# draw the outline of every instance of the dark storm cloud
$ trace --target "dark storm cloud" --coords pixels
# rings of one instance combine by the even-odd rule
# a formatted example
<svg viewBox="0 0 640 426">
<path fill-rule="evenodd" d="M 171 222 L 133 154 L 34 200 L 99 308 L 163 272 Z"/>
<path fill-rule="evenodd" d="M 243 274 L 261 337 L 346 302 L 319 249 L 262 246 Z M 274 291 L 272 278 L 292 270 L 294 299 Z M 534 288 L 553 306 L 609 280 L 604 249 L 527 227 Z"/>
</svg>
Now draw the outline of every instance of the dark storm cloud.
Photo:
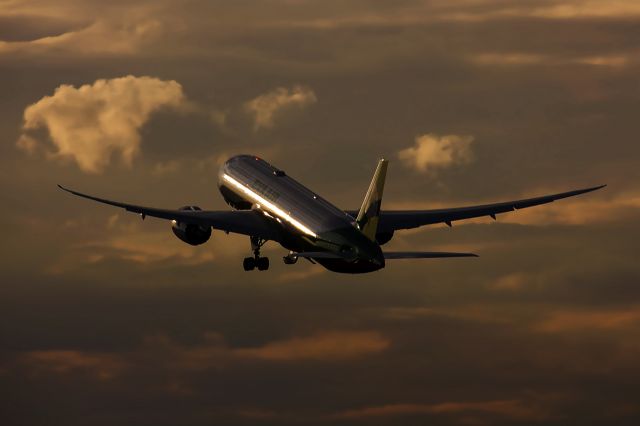
<svg viewBox="0 0 640 426">
<path fill-rule="evenodd" d="M 2 418 L 8 424 L 173 424 L 469 424 L 636 424 L 640 316 L 638 144 L 634 143 L 640 94 L 637 86 L 640 10 L 636 1 L 324 1 L 271 1 L 259 2 L 91 2 L 13 1 L 1 3 L 0 96 L 0 187 L 4 203 L 0 271 L 0 377 Z M 175 239 L 165 222 L 130 215 L 68 196 L 55 188 L 58 182 L 98 195 L 165 208 L 193 204 L 212 209 L 226 209 L 215 187 L 217 167 L 226 157 L 241 152 L 258 153 L 345 209 L 359 206 L 378 157 L 392 158 L 383 205 L 396 208 L 427 208 L 497 201 L 603 183 L 610 185 L 597 193 L 471 223 L 396 233 L 388 249 L 470 250 L 481 254 L 475 259 L 391 263 L 380 273 L 356 277 L 331 274 L 309 263 L 286 266 L 277 261 L 284 251 L 271 242 L 264 247 L 273 265 L 268 273 L 243 274 L 239 260 L 250 250 L 246 238 L 216 232 L 207 246 L 192 248 Z M 43 151 L 28 155 L 17 148 L 25 109 L 64 84 L 78 86 L 129 75 L 176 82 L 192 108 L 187 114 L 164 109 L 139 126 L 140 153 L 130 167 L 111 161 L 100 175 L 85 174 L 72 163 L 53 162 Z M 466 161 L 425 174 L 397 160 L 421 135 L 473 137 Z M 277 109 L 283 102 L 267 102 L 273 125 L 256 128 L 256 114 L 246 114 L 250 100 L 290 99 L 298 85 L 316 100 L 293 113 Z M 32 136 L 47 142 L 47 128 Z"/>
</svg>

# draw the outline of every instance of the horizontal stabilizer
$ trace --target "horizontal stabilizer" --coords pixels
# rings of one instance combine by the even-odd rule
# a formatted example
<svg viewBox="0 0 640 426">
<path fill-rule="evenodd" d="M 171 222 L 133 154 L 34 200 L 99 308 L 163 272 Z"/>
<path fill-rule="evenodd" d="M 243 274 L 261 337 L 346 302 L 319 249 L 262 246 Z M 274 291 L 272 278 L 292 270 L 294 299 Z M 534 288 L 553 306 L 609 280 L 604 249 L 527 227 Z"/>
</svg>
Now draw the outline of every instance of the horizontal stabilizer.
<svg viewBox="0 0 640 426">
<path fill-rule="evenodd" d="M 471 253 L 444 252 L 443 252 L 385 252 L 384 256 L 386 260 L 395 259 L 409 259 L 432 258 L 460 257 L 478 257 L 478 255 Z"/>
</svg>

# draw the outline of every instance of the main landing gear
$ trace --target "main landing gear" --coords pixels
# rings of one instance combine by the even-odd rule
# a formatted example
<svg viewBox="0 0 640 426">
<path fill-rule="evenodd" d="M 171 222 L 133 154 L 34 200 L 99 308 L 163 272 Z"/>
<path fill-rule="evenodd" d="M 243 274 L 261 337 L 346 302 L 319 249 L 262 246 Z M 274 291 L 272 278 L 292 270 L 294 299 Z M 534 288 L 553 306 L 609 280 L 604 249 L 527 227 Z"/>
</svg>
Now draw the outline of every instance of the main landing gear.
<svg viewBox="0 0 640 426">
<path fill-rule="evenodd" d="M 248 257 L 244 258 L 243 263 L 243 267 L 245 271 L 250 271 L 256 268 L 261 271 L 268 270 L 269 266 L 269 259 L 266 257 L 260 257 L 260 249 L 266 241 L 261 239 L 257 237 L 250 237 L 252 252 L 253 250 L 254 256 L 252 257 Z"/>
</svg>

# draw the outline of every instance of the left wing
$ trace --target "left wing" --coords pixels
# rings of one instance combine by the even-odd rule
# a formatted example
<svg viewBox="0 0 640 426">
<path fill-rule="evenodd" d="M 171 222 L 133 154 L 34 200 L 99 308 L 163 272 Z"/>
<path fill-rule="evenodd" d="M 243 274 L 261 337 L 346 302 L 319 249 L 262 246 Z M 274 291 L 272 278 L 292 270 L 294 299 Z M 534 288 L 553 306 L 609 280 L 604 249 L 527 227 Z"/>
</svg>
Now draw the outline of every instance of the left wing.
<svg viewBox="0 0 640 426">
<path fill-rule="evenodd" d="M 495 215 L 521 209 L 548 203 L 561 199 L 574 196 L 601 189 L 607 185 L 598 186 L 533 198 L 490 204 L 453 208 L 428 210 L 384 211 L 380 212 L 380 219 L 377 232 L 382 233 L 391 232 L 401 229 L 409 229 L 436 223 L 445 223 L 450 226 L 453 221 L 485 216 L 492 216 L 495 220 Z M 352 215 L 357 213 L 354 211 L 347 211 Z"/>
<path fill-rule="evenodd" d="M 268 218 L 256 211 L 250 210 L 228 211 L 178 210 L 162 209 L 140 206 L 101 198 L 81 193 L 58 185 L 61 189 L 74 195 L 102 203 L 122 208 L 130 212 L 137 213 L 144 217 L 149 216 L 157 218 L 201 225 L 224 231 L 258 237 L 262 239 L 278 241 L 280 233 L 278 227 Z"/>
</svg>

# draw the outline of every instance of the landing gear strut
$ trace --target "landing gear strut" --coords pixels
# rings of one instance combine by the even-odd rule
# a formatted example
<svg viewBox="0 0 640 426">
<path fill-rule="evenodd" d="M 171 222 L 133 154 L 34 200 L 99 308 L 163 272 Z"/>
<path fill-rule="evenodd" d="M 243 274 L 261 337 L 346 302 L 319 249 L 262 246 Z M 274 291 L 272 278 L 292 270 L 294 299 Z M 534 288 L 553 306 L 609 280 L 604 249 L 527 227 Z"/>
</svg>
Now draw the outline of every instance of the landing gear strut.
<svg viewBox="0 0 640 426">
<path fill-rule="evenodd" d="M 244 258 L 243 263 L 243 267 L 245 271 L 249 271 L 256 268 L 261 271 L 268 270 L 269 266 L 269 259 L 266 257 L 260 257 L 260 249 L 266 241 L 257 237 L 250 237 L 252 252 L 253 250 L 254 256 L 252 257 L 248 257 Z"/>
</svg>

